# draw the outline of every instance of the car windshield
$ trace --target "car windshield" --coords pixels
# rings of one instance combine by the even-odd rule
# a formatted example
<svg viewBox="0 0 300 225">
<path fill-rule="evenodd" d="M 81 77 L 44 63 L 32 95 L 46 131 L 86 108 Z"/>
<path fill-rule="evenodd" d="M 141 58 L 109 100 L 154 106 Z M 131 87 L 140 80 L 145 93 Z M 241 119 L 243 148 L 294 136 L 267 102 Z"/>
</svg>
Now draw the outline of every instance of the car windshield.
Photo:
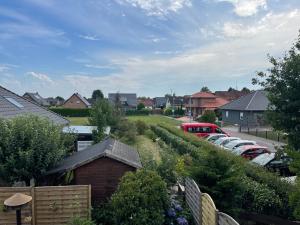
<svg viewBox="0 0 300 225">
<path fill-rule="evenodd" d="M 208 138 L 207 140 L 210 141 L 215 141 L 220 138 L 226 136 L 223 134 L 216 134 L 218 135 L 214 135 Z"/>
<path fill-rule="evenodd" d="M 225 147 L 231 149 L 236 146 L 239 142 L 238 140 L 234 140 L 236 141 L 231 141 L 228 143 L 223 146 Z"/>
<path fill-rule="evenodd" d="M 262 166 L 264 166 L 269 163 L 269 162 L 275 158 L 275 153 L 264 153 L 266 154 L 262 154 L 253 159 L 252 162 Z"/>
<path fill-rule="evenodd" d="M 218 139 L 214 142 L 214 143 L 218 145 L 220 144 L 225 140 L 227 139 L 223 137 L 222 137 Z"/>
</svg>

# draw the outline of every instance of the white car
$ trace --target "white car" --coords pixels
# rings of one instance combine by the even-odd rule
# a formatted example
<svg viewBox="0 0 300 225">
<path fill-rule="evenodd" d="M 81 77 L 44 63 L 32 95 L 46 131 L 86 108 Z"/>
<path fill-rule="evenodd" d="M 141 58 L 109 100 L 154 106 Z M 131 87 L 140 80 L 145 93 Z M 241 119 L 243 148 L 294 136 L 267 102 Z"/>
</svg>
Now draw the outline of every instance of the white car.
<svg viewBox="0 0 300 225">
<path fill-rule="evenodd" d="M 218 139 L 213 143 L 216 145 L 221 147 L 227 144 L 232 141 L 239 140 L 241 139 L 237 137 L 223 137 Z"/>
<path fill-rule="evenodd" d="M 230 151 L 232 151 L 241 146 L 246 145 L 255 145 L 256 143 L 255 141 L 245 140 L 234 140 L 236 141 L 232 141 L 225 145 L 224 144 L 224 149 Z"/>
<path fill-rule="evenodd" d="M 226 134 L 214 133 L 213 134 L 209 134 L 205 139 L 210 142 L 213 142 L 219 139 L 219 138 L 226 137 L 228 136 Z"/>
<path fill-rule="evenodd" d="M 265 166 L 266 165 L 272 160 L 275 158 L 275 153 L 264 153 L 266 154 L 262 154 L 256 157 L 252 160 L 250 161 L 253 163 L 257 164 L 261 166 Z"/>
</svg>

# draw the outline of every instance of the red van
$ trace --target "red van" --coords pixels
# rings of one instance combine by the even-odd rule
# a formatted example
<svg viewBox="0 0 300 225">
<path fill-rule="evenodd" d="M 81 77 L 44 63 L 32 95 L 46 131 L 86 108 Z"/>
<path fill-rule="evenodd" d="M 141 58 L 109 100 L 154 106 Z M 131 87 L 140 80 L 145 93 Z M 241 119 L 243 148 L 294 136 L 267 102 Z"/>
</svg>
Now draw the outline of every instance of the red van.
<svg viewBox="0 0 300 225">
<path fill-rule="evenodd" d="M 181 129 L 185 132 L 193 133 L 199 137 L 205 137 L 210 134 L 213 133 L 223 133 L 227 135 L 229 135 L 225 132 L 215 124 L 209 123 L 182 123 L 181 125 Z"/>
</svg>

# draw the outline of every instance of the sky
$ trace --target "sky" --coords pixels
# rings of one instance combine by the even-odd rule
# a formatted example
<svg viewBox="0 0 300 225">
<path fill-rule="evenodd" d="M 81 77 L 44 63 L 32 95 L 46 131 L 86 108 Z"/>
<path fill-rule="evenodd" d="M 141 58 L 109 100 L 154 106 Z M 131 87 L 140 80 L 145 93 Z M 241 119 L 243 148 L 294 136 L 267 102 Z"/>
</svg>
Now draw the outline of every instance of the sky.
<svg viewBox="0 0 300 225">
<path fill-rule="evenodd" d="M 93 90 L 101 89 L 105 95 L 111 92 L 136 93 L 140 96 L 161 96 L 175 91 L 176 95 L 193 94 L 206 85 L 213 91 L 226 90 L 230 87 L 257 89 L 250 83 L 257 71 L 264 71 L 270 67 L 267 54 L 277 57 L 283 56 L 296 40 L 300 26 L 300 0 L 295 0 L 1 0 L 0 7 L 0 85 L 22 95 L 26 92 L 39 92 L 43 97 L 56 96 L 69 97 L 73 92 L 78 92 L 87 97 L 91 96 Z"/>
</svg>

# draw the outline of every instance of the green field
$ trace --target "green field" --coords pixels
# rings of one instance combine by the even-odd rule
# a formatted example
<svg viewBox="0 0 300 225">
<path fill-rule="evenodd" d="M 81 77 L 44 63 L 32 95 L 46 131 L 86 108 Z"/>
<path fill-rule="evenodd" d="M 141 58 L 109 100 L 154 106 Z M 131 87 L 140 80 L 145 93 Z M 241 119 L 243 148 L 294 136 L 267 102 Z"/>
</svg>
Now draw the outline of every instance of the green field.
<svg viewBox="0 0 300 225">
<path fill-rule="evenodd" d="M 139 120 L 143 121 L 149 125 L 153 124 L 154 125 L 164 123 L 175 126 L 177 126 L 181 124 L 181 122 L 169 117 L 164 116 L 160 115 L 151 115 L 147 116 L 128 116 L 127 118 L 131 121 L 135 121 Z"/>
<path fill-rule="evenodd" d="M 155 142 L 154 142 L 145 136 L 143 135 L 139 135 L 138 137 L 137 135 L 137 140 L 133 147 L 135 147 L 138 151 L 142 160 L 143 161 L 150 158 L 157 162 L 158 164 L 161 160 L 160 153 L 161 149 L 159 145 Z"/>
<path fill-rule="evenodd" d="M 70 125 L 77 126 L 81 125 L 85 126 L 83 125 L 88 125 L 89 123 L 88 119 L 90 118 L 87 117 L 66 117 L 66 119 L 70 121 Z"/>
</svg>

